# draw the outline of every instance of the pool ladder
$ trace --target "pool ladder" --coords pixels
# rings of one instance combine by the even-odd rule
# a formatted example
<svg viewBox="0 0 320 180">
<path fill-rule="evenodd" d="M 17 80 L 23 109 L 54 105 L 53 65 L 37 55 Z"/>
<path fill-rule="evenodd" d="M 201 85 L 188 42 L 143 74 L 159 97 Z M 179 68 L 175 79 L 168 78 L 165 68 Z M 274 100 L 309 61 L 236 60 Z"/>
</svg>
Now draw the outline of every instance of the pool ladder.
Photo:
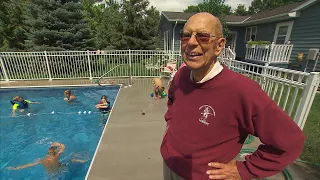
<svg viewBox="0 0 320 180">
<path fill-rule="evenodd" d="M 101 80 L 104 76 L 108 74 L 117 68 L 121 66 L 125 65 L 127 64 L 120 64 L 116 65 L 116 66 L 112 68 L 104 74 L 98 79 L 98 85 L 101 86 L 103 86 L 101 84 Z M 130 74 L 129 81 L 129 86 L 133 85 L 132 84 L 132 77 Z M 125 83 L 124 83 L 119 83 L 117 84 L 126 85 Z"/>
</svg>

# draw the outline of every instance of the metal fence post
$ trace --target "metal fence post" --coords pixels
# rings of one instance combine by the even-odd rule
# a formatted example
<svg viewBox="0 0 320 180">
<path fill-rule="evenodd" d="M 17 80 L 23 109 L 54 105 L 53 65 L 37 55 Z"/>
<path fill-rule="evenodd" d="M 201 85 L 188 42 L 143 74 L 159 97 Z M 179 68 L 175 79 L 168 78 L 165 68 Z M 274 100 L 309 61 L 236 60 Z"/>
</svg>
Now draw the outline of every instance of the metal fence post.
<svg viewBox="0 0 320 180">
<path fill-rule="evenodd" d="M 262 79 L 261 86 L 264 91 L 266 87 L 265 88 L 266 84 L 266 77 L 268 69 L 266 68 L 270 65 L 267 63 L 265 63 L 262 70 Z"/>
<path fill-rule="evenodd" d="M 129 48 L 129 85 L 132 85 L 132 62 L 131 55 L 131 51 Z"/>
<path fill-rule="evenodd" d="M 88 49 L 87 52 L 88 63 L 89 71 L 89 79 L 92 80 L 92 76 L 91 67 L 90 54 Z"/>
<path fill-rule="evenodd" d="M 45 58 L 48 72 L 49 76 L 49 79 L 51 82 L 52 78 L 52 77 L 50 69 L 49 61 L 47 56 L 47 52 L 45 51 L 44 50 L 45 56 Z"/>
<path fill-rule="evenodd" d="M 318 86 L 319 86 L 320 78 L 319 72 L 311 72 L 307 79 L 305 88 L 304 89 L 300 102 L 295 115 L 294 120 L 298 125 L 302 130 L 305 124 L 310 110 L 316 94 Z"/>
<path fill-rule="evenodd" d="M 268 64 L 270 64 L 272 60 L 271 60 L 273 56 L 274 58 L 273 54 L 274 48 L 275 48 L 275 44 L 273 41 L 272 43 L 269 47 L 268 52 L 269 50 L 269 55 L 267 60 Z"/>
<path fill-rule="evenodd" d="M 4 74 L 6 82 L 7 81 L 9 81 L 9 80 L 5 66 L 3 60 L 1 56 L 0 55 L 1 68 Z"/>
</svg>

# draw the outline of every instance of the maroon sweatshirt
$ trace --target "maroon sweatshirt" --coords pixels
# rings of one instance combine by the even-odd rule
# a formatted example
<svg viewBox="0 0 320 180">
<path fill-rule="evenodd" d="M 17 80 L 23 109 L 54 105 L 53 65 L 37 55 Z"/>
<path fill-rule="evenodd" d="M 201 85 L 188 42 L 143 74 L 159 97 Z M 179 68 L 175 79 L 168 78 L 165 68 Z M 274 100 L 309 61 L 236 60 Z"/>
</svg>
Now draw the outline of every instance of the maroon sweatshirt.
<svg viewBox="0 0 320 180">
<path fill-rule="evenodd" d="M 303 149 L 305 137 L 300 129 L 296 124 L 260 87 L 256 82 L 244 76 L 230 70 L 225 67 L 219 74 L 212 79 L 201 84 L 195 83 L 190 80 L 190 70 L 186 67 L 182 67 L 175 76 L 169 89 L 168 96 L 168 109 L 165 115 L 165 119 L 167 122 L 167 129 L 161 145 L 161 153 L 166 164 L 171 170 L 186 180 L 208 180 L 209 178 L 205 171 L 209 170 L 208 163 L 213 162 L 228 163 L 236 157 L 242 147 L 245 140 L 249 134 L 259 137 L 263 144 L 258 149 L 253 155 L 247 156 L 245 162 L 237 162 L 237 167 L 243 180 L 248 180 L 254 178 L 262 178 L 274 175 L 280 172 L 300 155 Z"/>
</svg>

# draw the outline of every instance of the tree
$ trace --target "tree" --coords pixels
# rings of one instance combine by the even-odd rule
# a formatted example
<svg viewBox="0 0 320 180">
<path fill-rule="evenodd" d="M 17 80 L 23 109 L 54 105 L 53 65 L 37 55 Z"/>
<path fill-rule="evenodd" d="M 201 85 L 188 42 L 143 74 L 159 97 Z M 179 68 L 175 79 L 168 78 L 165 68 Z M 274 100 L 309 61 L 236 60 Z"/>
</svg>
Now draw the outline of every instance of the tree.
<svg viewBox="0 0 320 180">
<path fill-rule="evenodd" d="M 196 6 L 188 6 L 188 8 L 183 12 L 196 12 L 194 13 L 202 12 L 206 12 L 210 13 L 219 18 L 223 26 L 223 31 L 224 37 L 227 37 L 228 35 L 228 31 L 229 31 L 226 25 L 225 18 L 225 16 L 231 14 L 231 7 L 225 4 L 225 0 L 204 0 L 204 1 Z"/>
<path fill-rule="evenodd" d="M 286 5 L 290 3 L 295 2 L 304 1 L 302 0 L 254 0 L 251 3 L 250 7 L 249 5 L 249 13 L 252 14 L 257 13 L 263 11 L 269 10 Z"/>
<path fill-rule="evenodd" d="M 160 16 L 159 12 L 152 6 L 151 9 L 147 9 L 149 2 L 148 0 L 122 0 L 121 12 L 124 18 L 123 25 L 123 37 L 119 43 L 121 49 L 152 49 L 157 42 L 156 42 L 159 36 L 159 28 Z M 153 26 L 155 28 L 149 28 Z"/>
<path fill-rule="evenodd" d="M 92 34 L 83 16 L 82 11 L 82 5 L 75 0 L 63 0 L 59 1 L 45 0 L 31 0 L 31 2 L 28 6 L 28 11 L 27 15 L 26 22 L 29 26 L 27 36 L 28 34 L 28 39 L 26 42 L 27 48 L 30 50 L 89 50 L 94 48 L 94 41 L 92 37 Z"/>
<path fill-rule="evenodd" d="M 25 12 L 25 7 L 26 1 L 24 0 L 4 0 L 0 1 L 0 50 L 2 51 L 13 50 L 23 50 L 24 48 L 24 40 L 26 39 L 25 30 L 24 19 L 23 15 Z"/>
<path fill-rule="evenodd" d="M 113 0 L 108 0 L 107 5 L 103 10 L 101 23 L 97 25 L 96 40 L 97 44 L 100 49 L 117 49 L 123 45 L 121 44 L 125 44 L 125 43 L 122 37 L 123 29 L 124 29 L 123 25 L 123 21 L 124 19 L 123 14 L 120 13 L 120 9 L 121 5 L 117 2 Z"/>
<path fill-rule="evenodd" d="M 235 10 L 235 15 L 241 16 L 245 16 L 249 14 L 249 13 L 246 9 L 245 5 L 243 4 L 238 4 L 237 8 Z"/>
</svg>

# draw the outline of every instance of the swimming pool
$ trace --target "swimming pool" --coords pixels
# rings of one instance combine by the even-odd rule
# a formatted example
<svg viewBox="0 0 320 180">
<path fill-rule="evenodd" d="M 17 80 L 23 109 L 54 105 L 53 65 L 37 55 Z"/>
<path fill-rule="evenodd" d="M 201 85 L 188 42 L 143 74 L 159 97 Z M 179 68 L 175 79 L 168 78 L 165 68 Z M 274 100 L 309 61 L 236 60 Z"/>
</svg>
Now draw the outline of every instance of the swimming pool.
<svg viewBox="0 0 320 180">
<path fill-rule="evenodd" d="M 1 180 L 14 179 L 72 179 L 81 180 L 85 178 L 88 169 L 97 146 L 107 118 L 107 116 L 101 116 L 100 112 L 94 108 L 99 101 L 101 96 L 106 94 L 113 107 L 114 102 L 119 90 L 119 86 L 113 86 L 95 87 L 90 86 L 78 87 L 61 87 L 39 88 L 28 88 L 0 89 L 0 169 L 0 176 Z M 20 170 L 9 170 L 6 168 L 18 166 L 34 162 L 36 159 L 45 157 L 49 148 L 51 143 L 56 141 L 64 144 L 66 148 L 60 159 L 61 163 L 68 165 L 58 173 L 48 174 L 42 165 L 38 165 Z M 22 96 L 25 99 L 42 103 L 29 105 L 30 116 L 26 115 L 18 115 L 15 117 L 10 116 L 12 106 L 9 101 L 16 95 Z M 74 103 L 66 103 L 63 99 L 63 93 L 65 89 L 70 89 L 77 99 Z M 72 157 L 86 161 L 83 163 L 75 163 L 71 162 Z"/>
</svg>

